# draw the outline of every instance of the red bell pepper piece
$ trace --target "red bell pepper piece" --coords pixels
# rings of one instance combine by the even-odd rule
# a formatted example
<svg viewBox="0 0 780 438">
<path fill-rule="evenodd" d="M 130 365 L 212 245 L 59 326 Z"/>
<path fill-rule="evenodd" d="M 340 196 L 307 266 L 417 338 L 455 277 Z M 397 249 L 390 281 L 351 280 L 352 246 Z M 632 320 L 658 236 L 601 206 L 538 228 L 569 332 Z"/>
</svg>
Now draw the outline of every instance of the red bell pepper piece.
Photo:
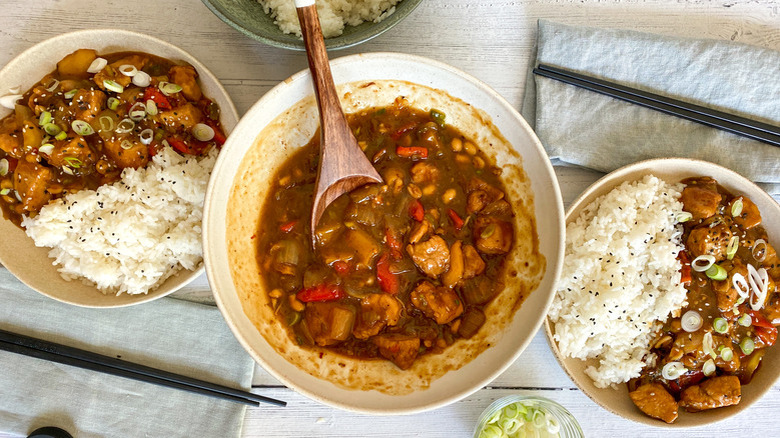
<svg viewBox="0 0 780 438">
<path fill-rule="evenodd" d="M 331 265 L 339 276 L 343 276 L 347 274 L 350 270 L 350 264 L 342 260 L 337 260 Z"/>
<path fill-rule="evenodd" d="M 399 285 L 398 278 L 390 270 L 389 254 L 384 252 L 377 262 L 376 269 L 377 280 L 383 292 L 391 294 L 397 294 Z"/>
<path fill-rule="evenodd" d="M 411 203 L 409 208 L 409 212 L 412 217 L 415 221 L 422 222 L 424 215 L 424 209 L 420 201 L 415 198 Z"/>
<path fill-rule="evenodd" d="M 399 157 L 406 158 L 428 158 L 428 149 L 424 147 L 408 147 L 398 146 L 396 149 L 396 153 Z"/>
<path fill-rule="evenodd" d="M 761 339 L 766 346 L 771 346 L 775 343 L 777 339 L 778 331 L 776 327 L 768 328 L 761 326 L 756 326 L 754 329 L 757 337 Z"/>
<path fill-rule="evenodd" d="M 18 163 L 18 159 L 9 156 L 5 156 L 7 157 L 3 157 L 7 160 L 8 164 L 8 171 L 9 173 L 13 172 L 16 168 Z"/>
<path fill-rule="evenodd" d="M 170 102 L 166 96 L 158 89 L 150 86 L 145 89 L 143 97 L 143 102 L 145 103 L 149 100 L 153 101 L 159 109 L 166 110 L 170 110 L 172 107 Z"/>
<path fill-rule="evenodd" d="M 464 220 L 452 209 L 448 209 L 447 213 L 450 218 L 452 222 L 454 227 L 459 231 L 463 227 L 464 223 Z"/>
<path fill-rule="evenodd" d="M 681 270 L 681 284 L 688 285 L 692 281 L 691 260 L 687 252 L 683 250 L 679 252 L 677 257 L 680 261 L 682 265 Z"/>
<path fill-rule="evenodd" d="M 293 229 L 298 222 L 298 220 L 293 220 L 291 221 L 281 225 L 279 230 L 285 233 L 288 233 L 293 230 Z"/>
<path fill-rule="evenodd" d="M 751 324 L 756 327 L 761 327 L 769 329 L 774 329 L 775 327 L 768 319 L 758 312 L 744 305 L 739 307 L 740 312 L 750 315 L 752 322 Z"/>
<path fill-rule="evenodd" d="M 170 137 L 166 139 L 173 149 L 183 154 L 197 155 L 201 155 L 205 150 L 208 146 L 208 143 L 198 141 L 194 139 L 190 139 L 186 141 L 176 137 Z"/>
<path fill-rule="evenodd" d="M 221 146 L 225 143 L 226 139 L 225 135 L 222 131 L 221 127 L 218 122 L 214 121 L 210 119 L 204 119 L 204 123 L 209 126 L 214 130 L 214 135 L 213 140 L 217 145 Z"/>
<path fill-rule="evenodd" d="M 346 296 L 345 292 L 339 285 L 333 285 L 321 284 L 314 287 L 302 289 L 295 297 L 302 302 L 327 301 L 334 301 Z"/>
</svg>

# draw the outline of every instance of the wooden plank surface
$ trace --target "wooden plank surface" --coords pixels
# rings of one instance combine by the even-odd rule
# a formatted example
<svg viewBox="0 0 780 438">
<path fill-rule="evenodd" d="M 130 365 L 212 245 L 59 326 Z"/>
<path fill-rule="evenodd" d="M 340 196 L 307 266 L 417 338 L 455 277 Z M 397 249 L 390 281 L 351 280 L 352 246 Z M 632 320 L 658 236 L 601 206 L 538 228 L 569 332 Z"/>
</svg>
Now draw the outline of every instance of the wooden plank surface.
<svg viewBox="0 0 780 438">
<path fill-rule="evenodd" d="M 460 68 L 492 86 L 516 108 L 520 107 L 538 19 L 548 19 L 570 24 L 634 29 L 668 35 L 732 40 L 780 50 L 780 0 L 425 0 L 407 19 L 382 36 L 354 48 L 331 53 L 332 58 L 360 52 L 397 51 L 429 57 Z M 246 37 L 224 24 L 198 0 L 101 0 L 41 0 L 31 1 L 0 0 L 0 66 L 5 64 L 22 51 L 43 40 L 73 30 L 96 28 L 119 28 L 150 34 L 172 43 L 193 54 L 216 74 L 233 98 L 240 114 L 244 112 L 261 96 L 289 75 L 306 68 L 305 54 L 268 47 Z M 469 437 L 480 413 L 494 398 L 517 393 L 541 395 L 561 402 L 577 417 L 588 437 L 616 436 L 663 437 L 670 435 L 667 430 L 629 423 L 599 408 L 579 391 L 561 370 L 540 333 L 516 362 L 492 384 L 460 402 L 432 412 L 400 417 L 369 416 L 336 410 L 311 401 L 286 388 L 259 367 L 254 380 L 255 391 L 291 402 L 286 409 L 266 407 L 247 410 L 243 433 L 244 437 L 398 437 L 402 436 Z M 732 436 L 777 436 L 780 387 L 776 385 L 759 403 L 741 415 L 711 427 L 691 429 L 679 435 L 693 437 Z M 601 175 L 595 172 L 574 168 L 556 167 L 566 205 Z M 204 275 L 177 296 L 209 302 L 210 292 Z M 780 188 L 767 187 L 776 199 L 780 199 Z"/>
</svg>

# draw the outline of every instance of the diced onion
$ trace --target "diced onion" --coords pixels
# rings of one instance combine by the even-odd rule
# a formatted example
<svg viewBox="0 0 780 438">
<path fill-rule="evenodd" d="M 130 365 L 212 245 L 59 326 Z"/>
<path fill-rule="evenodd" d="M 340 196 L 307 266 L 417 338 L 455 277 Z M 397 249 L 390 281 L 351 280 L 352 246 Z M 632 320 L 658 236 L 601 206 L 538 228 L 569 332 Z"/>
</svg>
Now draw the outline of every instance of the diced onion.
<svg viewBox="0 0 780 438">
<path fill-rule="evenodd" d="M 721 281 L 726 279 L 728 275 L 727 271 L 724 268 L 717 264 L 714 264 L 704 272 L 707 276 L 709 278 L 716 281 Z"/>
<path fill-rule="evenodd" d="M 8 95 L 1 97 L 0 98 L 0 105 L 8 109 L 14 109 L 17 101 L 21 99 L 23 96 L 18 94 L 14 94 L 12 95 Z"/>
<path fill-rule="evenodd" d="M 200 141 L 209 141 L 213 139 L 215 134 L 214 130 L 209 126 L 202 123 L 197 123 L 192 129 L 192 133 L 195 138 Z"/>
<path fill-rule="evenodd" d="M 46 89 L 48 90 L 46 91 L 52 92 L 59 86 L 60 82 L 59 80 L 55 79 L 53 79 L 52 82 L 50 82 Z"/>
<path fill-rule="evenodd" d="M 146 115 L 146 107 L 144 103 L 140 102 L 136 102 L 130 109 L 128 114 L 129 114 L 130 119 L 136 122 L 140 121 L 144 119 Z"/>
<path fill-rule="evenodd" d="M 140 140 L 143 144 L 148 145 L 151 143 L 154 137 L 154 131 L 151 129 L 146 128 L 139 135 Z"/>
<path fill-rule="evenodd" d="M 715 363 L 714 363 L 713 359 L 708 359 L 704 364 L 702 370 L 705 376 L 709 376 L 715 373 L 716 369 Z"/>
<path fill-rule="evenodd" d="M 733 217 L 737 217 L 742 213 L 743 207 L 743 202 L 741 198 L 737 198 L 733 203 L 731 209 L 731 213 Z"/>
<path fill-rule="evenodd" d="M 139 87 L 148 87 L 151 83 L 151 79 L 150 75 L 142 71 L 138 71 L 132 78 L 132 83 Z"/>
<path fill-rule="evenodd" d="M 748 327 L 752 325 L 752 319 L 751 315 L 747 314 L 743 314 L 737 319 L 738 324 L 744 327 Z"/>
<path fill-rule="evenodd" d="M 7 159 L 3 158 L 4 159 L 0 159 L 0 176 L 5 176 L 9 173 L 10 165 Z"/>
<path fill-rule="evenodd" d="M 720 351 L 720 355 L 723 360 L 726 361 L 731 361 L 733 358 L 733 350 L 729 347 L 725 347 Z"/>
<path fill-rule="evenodd" d="M 113 97 L 109 97 L 111 98 L 108 98 L 107 103 L 108 108 L 112 110 L 112 111 L 116 111 L 119 106 L 120 102 L 118 98 Z"/>
<path fill-rule="evenodd" d="M 765 261 L 767 250 L 767 242 L 763 239 L 757 239 L 754 244 L 751 250 L 753 256 L 756 261 L 761 262 Z"/>
<path fill-rule="evenodd" d="M 51 122 L 52 120 L 52 116 L 51 112 L 47 111 L 42 111 L 39 117 L 39 126 L 43 126 Z"/>
<path fill-rule="evenodd" d="M 708 331 L 704 336 L 702 345 L 704 353 L 708 355 L 714 359 L 718 357 L 714 350 L 713 344 L 712 333 Z"/>
<path fill-rule="evenodd" d="M 62 130 L 56 124 L 52 123 L 47 123 L 47 124 L 43 126 L 44 131 L 49 135 L 54 136 L 58 135 Z"/>
<path fill-rule="evenodd" d="M 67 137 L 67 132 L 63 131 L 60 131 L 59 133 L 55 135 L 55 139 L 61 141 L 66 139 Z"/>
<path fill-rule="evenodd" d="M 121 142 L 120 147 L 124 150 L 128 150 L 132 148 L 133 147 L 133 143 L 130 141 L 126 139 Z"/>
<path fill-rule="evenodd" d="M 129 77 L 133 77 L 138 73 L 138 69 L 133 65 L 129 64 L 123 64 L 125 65 L 121 65 L 118 69 L 122 74 Z"/>
<path fill-rule="evenodd" d="M 749 355 L 750 354 L 754 351 L 755 347 L 755 343 L 754 342 L 751 338 L 747 337 L 740 342 L 740 348 L 745 355 Z"/>
<path fill-rule="evenodd" d="M 107 64 L 108 63 L 106 59 L 98 57 L 91 63 L 87 70 L 88 73 L 94 74 L 100 72 Z"/>
<path fill-rule="evenodd" d="M 699 272 L 703 272 L 710 268 L 715 262 L 715 257 L 711 255 L 700 255 L 691 262 L 691 266 L 694 271 Z"/>
<path fill-rule="evenodd" d="M 683 315 L 681 319 L 681 323 L 682 329 L 688 332 L 694 332 L 698 330 L 703 325 L 703 320 L 701 316 L 698 312 L 693 310 L 689 310 Z"/>
<path fill-rule="evenodd" d="M 54 145 L 48 143 L 43 145 L 38 149 L 40 154 L 41 153 L 47 155 L 51 155 L 54 149 Z"/>
<path fill-rule="evenodd" d="M 65 161 L 68 166 L 74 169 L 77 169 L 83 166 L 83 162 L 79 159 L 74 157 L 66 157 L 62 159 Z"/>
<path fill-rule="evenodd" d="M 723 334 L 728 332 L 728 323 L 726 319 L 721 317 L 717 317 L 713 322 L 713 330 L 720 334 Z"/>
<path fill-rule="evenodd" d="M 676 217 L 677 222 L 681 223 L 686 222 L 692 219 L 693 217 L 691 213 L 683 211 L 684 212 L 679 213 Z"/>
<path fill-rule="evenodd" d="M 747 266 L 748 272 L 748 281 L 751 290 L 750 303 L 751 308 L 756 311 L 762 308 L 765 302 L 768 291 L 768 285 L 769 281 L 768 274 L 765 268 L 761 268 L 757 270 L 752 265 L 748 264 Z"/>
<path fill-rule="evenodd" d="M 160 82 L 158 87 L 163 94 L 167 96 L 178 93 L 178 92 L 182 91 L 182 87 L 178 84 L 167 82 Z"/>
<path fill-rule="evenodd" d="M 105 88 L 116 93 L 121 93 L 124 91 L 124 87 L 118 83 L 112 80 L 105 80 L 104 79 L 103 84 Z"/>
<path fill-rule="evenodd" d="M 71 125 L 74 132 L 80 135 L 84 136 L 94 134 L 94 130 L 91 125 L 84 121 L 80 120 L 74 120 Z"/>
<path fill-rule="evenodd" d="M 735 235 L 733 236 L 732 236 L 729 242 L 727 247 L 726 254 L 728 260 L 732 260 L 736 253 L 739 247 L 739 236 Z"/>
<path fill-rule="evenodd" d="M 153 116 L 158 114 L 158 109 L 156 103 L 152 100 L 150 99 L 146 101 L 146 111 L 149 115 Z"/>
<path fill-rule="evenodd" d="M 662 371 L 662 375 L 664 379 L 669 380 L 675 380 L 687 372 L 687 370 L 681 362 L 674 361 L 668 363 L 663 366 Z"/>
<path fill-rule="evenodd" d="M 63 94 L 66 99 L 71 99 L 77 94 L 79 90 L 77 89 L 73 89 L 69 91 Z"/>
<path fill-rule="evenodd" d="M 124 118 L 124 119 L 120 121 L 117 125 L 115 133 L 122 134 L 130 132 L 135 126 L 135 122 L 132 120 L 128 118 Z"/>
<path fill-rule="evenodd" d="M 98 119 L 101 129 L 101 131 L 105 132 L 109 132 L 113 130 L 114 128 L 114 121 L 112 117 L 106 116 L 102 116 Z"/>
</svg>

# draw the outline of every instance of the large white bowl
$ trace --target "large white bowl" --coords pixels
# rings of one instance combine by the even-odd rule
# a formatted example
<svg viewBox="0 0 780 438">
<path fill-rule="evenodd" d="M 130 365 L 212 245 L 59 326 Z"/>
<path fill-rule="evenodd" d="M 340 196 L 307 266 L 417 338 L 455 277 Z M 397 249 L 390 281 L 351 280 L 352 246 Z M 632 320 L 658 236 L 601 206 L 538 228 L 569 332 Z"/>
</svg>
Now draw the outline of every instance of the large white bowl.
<svg viewBox="0 0 780 438">
<path fill-rule="evenodd" d="M 247 112 L 227 142 L 214 169 L 207 192 L 204 216 L 204 258 L 208 277 L 217 303 L 233 333 L 255 360 L 286 385 L 315 400 L 342 409 L 381 414 L 411 413 L 435 408 L 458 400 L 481 388 L 503 371 L 518 357 L 537 331 L 551 302 L 554 282 L 560 270 L 563 239 L 563 210 L 558 184 L 551 165 L 538 139 L 516 110 L 494 91 L 476 79 L 447 65 L 420 57 L 389 53 L 376 53 L 342 57 L 330 63 L 343 102 L 365 99 L 357 104 L 372 106 L 372 96 L 355 98 L 355 94 L 368 94 L 377 81 L 403 81 L 434 89 L 466 103 L 460 106 L 475 109 L 496 127 L 511 146 L 516 159 L 519 152 L 534 198 L 539 250 L 547 260 L 541 282 L 500 332 L 488 334 L 497 342 L 465 365 L 459 364 L 425 388 L 419 388 L 409 393 L 392 395 L 383 391 L 348 388 L 314 376 L 290 362 L 300 348 L 295 345 L 279 354 L 260 333 L 241 305 L 248 294 L 264 294 L 258 281 L 254 289 L 243 284 L 230 273 L 236 266 L 256 264 L 252 253 L 244 248 L 244 255 L 231 266 L 236 250 L 225 241 L 231 236 L 225 231 L 233 216 L 256 216 L 264 199 L 261 195 L 248 200 L 255 205 L 231 205 L 229 201 L 233 189 L 262 192 L 271 185 L 274 168 L 284 157 L 308 142 L 317 126 L 311 80 L 308 71 L 299 72 L 271 90 Z M 262 161 L 248 173 L 240 167 L 245 157 L 257 154 L 255 148 L 271 143 L 285 152 L 271 151 L 273 156 Z M 407 385 L 418 376 L 403 373 L 390 364 L 382 378 L 388 387 Z M 286 120 L 284 134 L 270 141 L 263 131 L 269 124 L 279 127 L 279 120 Z M 447 121 L 456 124 L 457 114 L 447 113 Z M 505 175 L 513 175 L 512 164 L 505 166 Z M 248 189 L 245 178 L 257 178 Z M 511 195 L 515 181 L 506 181 Z M 248 229 L 245 238 L 249 240 L 254 230 Z M 279 326 L 276 320 L 262 322 Z M 411 88 L 402 85 L 398 89 L 407 91 Z M 507 294 L 523 294 L 519 289 Z M 495 152 L 487 148 L 488 156 Z"/>
<path fill-rule="evenodd" d="M 571 379 L 588 397 L 607 410 L 626 419 L 656 427 L 681 428 L 706 425 L 726 419 L 743 411 L 763 396 L 780 376 L 780 346 L 772 346 L 764 356 L 762 365 L 750 383 L 742 387 L 742 400 L 738 405 L 695 413 L 688 413 L 681 409 L 678 419 L 671 424 L 648 417 L 637 408 L 629 398 L 626 385 L 621 385 L 617 388 L 597 388 L 590 377 L 584 374 L 589 362 L 562 356 L 553 337 L 555 326 L 546 319 L 545 328 L 548 340 L 557 359 Z M 567 224 L 574 221 L 586 206 L 625 181 L 636 181 L 649 173 L 673 184 L 689 177 L 704 176 L 713 177 L 722 186 L 734 194 L 746 195 L 758 206 L 763 220 L 762 224 L 769 234 L 770 243 L 776 248 L 780 245 L 780 205 L 769 195 L 753 183 L 735 172 L 713 163 L 698 160 L 681 158 L 666 158 L 641 161 L 616 170 L 595 182 L 572 203 L 566 214 Z"/>
<path fill-rule="evenodd" d="M 228 134 L 238 122 L 238 115 L 232 100 L 214 75 L 201 63 L 185 51 L 164 41 L 142 34 L 123 30 L 101 29 L 79 31 L 61 35 L 39 43 L 20 54 L 0 70 L 0 95 L 8 94 L 9 88 L 20 87 L 23 92 L 30 88 L 45 75 L 55 70 L 57 62 L 66 55 L 80 48 L 92 48 L 102 54 L 129 51 L 145 52 L 175 61 L 184 61 L 195 67 L 199 74 L 199 80 L 205 96 L 216 102 L 221 110 L 221 123 Z M 146 294 L 133 295 L 123 294 L 118 296 L 101 292 L 96 288 L 78 281 L 67 281 L 62 278 L 48 256 L 49 249 L 36 247 L 31 239 L 19 228 L 9 221 L 2 219 L 0 226 L 0 263 L 25 284 L 42 294 L 65 303 L 86 307 L 119 307 L 143 303 L 170 294 L 193 280 L 203 273 L 203 266 L 193 271 L 183 270 L 168 279 L 156 289 Z M 0 119 L 12 111 L 0 106 Z"/>
</svg>

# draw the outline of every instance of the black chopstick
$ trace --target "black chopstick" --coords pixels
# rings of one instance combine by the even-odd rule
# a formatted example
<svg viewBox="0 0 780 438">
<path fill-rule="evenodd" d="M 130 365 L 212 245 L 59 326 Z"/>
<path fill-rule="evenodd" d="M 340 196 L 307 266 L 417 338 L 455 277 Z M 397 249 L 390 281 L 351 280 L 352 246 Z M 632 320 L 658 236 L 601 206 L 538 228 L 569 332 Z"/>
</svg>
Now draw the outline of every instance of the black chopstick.
<svg viewBox="0 0 780 438">
<path fill-rule="evenodd" d="M 259 406 L 261 402 L 273 404 L 279 406 L 286 406 L 285 402 L 255 394 L 145 366 L 75 348 L 2 330 L 0 330 L 0 349 L 37 358 L 136 380 L 168 387 L 239 403 L 255 406 Z"/>
<path fill-rule="evenodd" d="M 543 64 L 539 64 L 533 71 L 535 74 L 556 80 L 638 105 L 726 131 L 735 134 L 743 136 L 775 146 L 780 146 L 780 127 L 775 126 L 690 103 L 621 85 L 600 79 Z"/>
</svg>

